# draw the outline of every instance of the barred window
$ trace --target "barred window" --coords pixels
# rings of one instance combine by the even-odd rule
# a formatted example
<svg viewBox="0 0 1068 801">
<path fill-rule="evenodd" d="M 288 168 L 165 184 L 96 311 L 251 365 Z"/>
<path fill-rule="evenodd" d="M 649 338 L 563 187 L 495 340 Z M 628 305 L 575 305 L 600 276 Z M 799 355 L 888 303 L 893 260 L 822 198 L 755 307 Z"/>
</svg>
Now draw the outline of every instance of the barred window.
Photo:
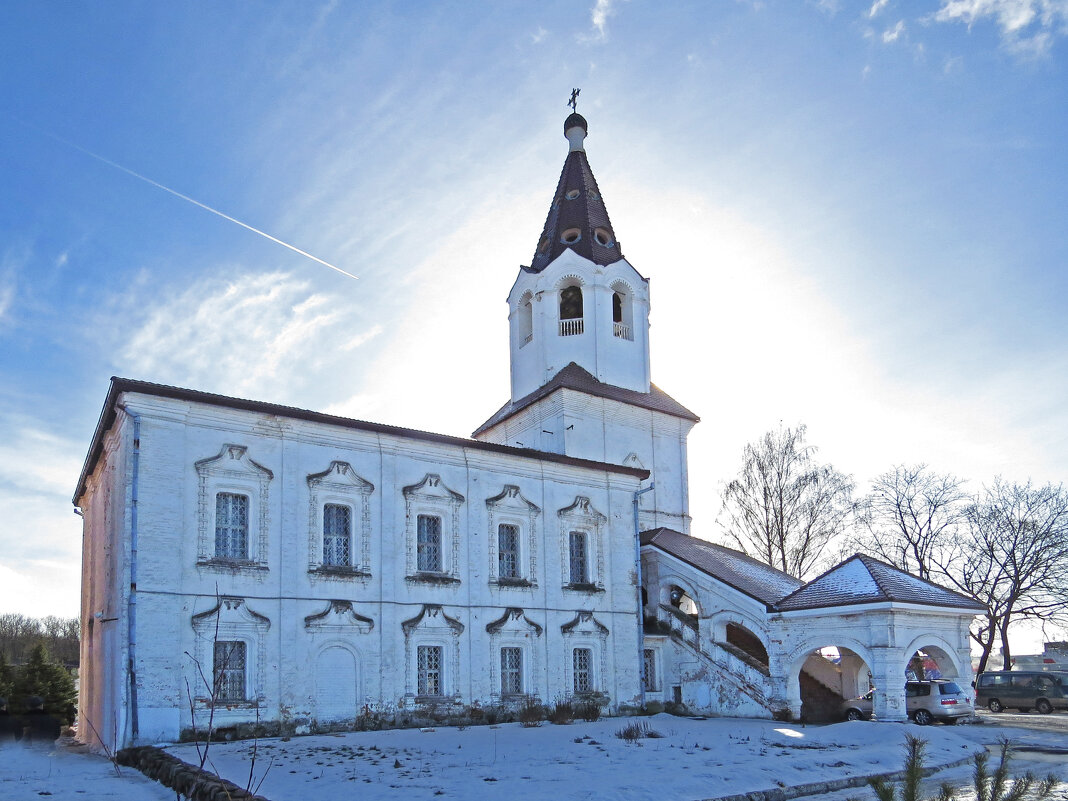
<svg viewBox="0 0 1068 801">
<path fill-rule="evenodd" d="M 351 508 L 345 505 L 327 503 L 324 507 L 323 522 L 323 565 L 346 566 L 351 564 Z"/>
<path fill-rule="evenodd" d="M 593 692 L 592 650 L 588 648 L 576 648 L 573 652 L 573 686 L 575 694 Z"/>
<path fill-rule="evenodd" d="M 654 691 L 658 689 L 658 685 L 656 673 L 656 653 L 654 649 L 644 649 L 643 654 L 643 679 L 645 691 Z"/>
<path fill-rule="evenodd" d="M 520 578 L 519 561 L 519 527 L 511 524 L 500 524 L 498 530 L 498 573 L 500 578 Z"/>
<path fill-rule="evenodd" d="M 443 572 L 442 557 L 442 525 L 440 517 L 428 515 L 419 515 L 417 519 L 417 567 L 418 571 Z"/>
<path fill-rule="evenodd" d="M 248 545 L 249 499 L 246 495 L 224 492 L 216 494 L 215 539 L 215 558 L 245 560 L 249 558 Z"/>
<path fill-rule="evenodd" d="M 417 691 L 419 696 L 437 696 L 442 695 L 442 654 L 443 650 L 441 646 L 418 646 L 417 653 Z"/>
<path fill-rule="evenodd" d="M 522 693 L 522 649 L 518 647 L 503 647 L 501 651 L 501 695 L 517 695 Z"/>
<path fill-rule="evenodd" d="M 569 580 L 571 584 L 584 584 L 589 583 L 587 545 L 587 538 L 585 532 L 573 531 L 569 533 Z"/>
<path fill-rule="evenodd" d="M 214 700 L 222 702 L 246 701 L 246 681 L 247 649 L 245 641 L 215 641 L 214 646 Z"/>
</svg>

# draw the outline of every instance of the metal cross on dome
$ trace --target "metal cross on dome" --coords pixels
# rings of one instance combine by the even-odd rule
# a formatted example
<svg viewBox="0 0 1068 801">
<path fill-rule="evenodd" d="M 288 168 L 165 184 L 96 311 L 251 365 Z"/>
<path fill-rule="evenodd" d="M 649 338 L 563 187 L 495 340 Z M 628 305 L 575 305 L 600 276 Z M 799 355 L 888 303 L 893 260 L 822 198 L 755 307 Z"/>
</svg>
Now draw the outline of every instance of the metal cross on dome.
<svg viewBox="0 0 1068 801">
<path fill-rule="evenodd" d="M 568 104 L 577 114 L 577 99 L 580 93 L 580 89 L 576 88 L 573 88 L 570 99 Z"/>
</svg>

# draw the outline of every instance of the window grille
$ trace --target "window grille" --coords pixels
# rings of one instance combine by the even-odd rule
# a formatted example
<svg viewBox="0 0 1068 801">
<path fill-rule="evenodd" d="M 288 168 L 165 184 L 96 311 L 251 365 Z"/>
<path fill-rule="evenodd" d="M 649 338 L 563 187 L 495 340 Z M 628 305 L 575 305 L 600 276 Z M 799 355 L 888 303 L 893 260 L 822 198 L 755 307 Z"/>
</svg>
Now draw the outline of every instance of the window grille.
<svg viewBox="0 0 1068 801">
<path fill-rule="evenodd" d="M 219 558 L 244 560 L 248 559 L 248 539 L 249 499 L 247 495 L 223 492 L 216 494 L 215 541 L 215 556 Z"/>
<path fill-rule="evenodd" d="M 500 578 L 520 578 L 519 561 L 519 527 L 511 524 L 500 524 L 498 531 L 498 573 Z"/>
<path fill-rule="evenodd" d="M 417 682 L 418 696 L 437 696 L 442 695 L 442 646 L 419 646 L 417 650 L 418 671 Z"/>
<path fill-rule="evenodd" d="M 589 582 L 586 535 L 584 532 L 572 531 L 569 535 L 569 580 L 571 584 L 585 584 Z"/>
<path fill-rule="evenodd" d="M 654 649 L 644 649 L 643 654 L 643 678 L 645 691 L 655 691 L 658 687 L 656 672 L 656 654 Z"/>
<path fill-rule="evenodd" d="M 426 515 L 419 515 L 417 519 L 417 567 L 418 571 L 435 572 L 442 572 L 443 568 L 442 558 L 441 517 Z"/>
<path fill-rule="evenodd" d="M 503 647 L 501 651 L 501 695 L 517 695 L 522 693 L 522 649 L 518 647 Z"/>
<path fill-rule="evenodd" d="M 214 700 L 224 702 L 241 701 L 246 700 L 246 685 L 247 647 L 244 641 L 215 641 L 214 646 Z"/>
<path fill-rule="evenodd" d="M 573 652 L 573 685 L 575 694 L 593 692 L 592 652 L 589 648 L 576 648 Z"/>
<path fill-rule="evenodd" d="M 323 522 L 323 565 L 344 566 L 350 565 L 351 543 L 351 508 L 345 505 L 327 503 L 324 507 Z"/>
</svg>

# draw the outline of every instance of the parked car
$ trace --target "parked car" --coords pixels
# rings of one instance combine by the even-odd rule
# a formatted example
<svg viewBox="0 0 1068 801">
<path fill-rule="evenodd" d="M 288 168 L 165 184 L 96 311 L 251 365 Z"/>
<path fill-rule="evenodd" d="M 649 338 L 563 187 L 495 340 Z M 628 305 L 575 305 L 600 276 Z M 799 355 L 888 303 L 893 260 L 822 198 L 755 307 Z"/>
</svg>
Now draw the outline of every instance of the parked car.
<svg viewBox="0 0 1068 801">
<path fill-rule="evenodd" d="M 969 697 L 956 682 L 945 680 L 906 681 L 905 687 L 906 713 L 909 718 L 920 725 L 927 725 L 936 720 L 949 724 L 955 724 L 961 717 L 968 717 L 974 714 L 974 708 Z M 844 701 L 841 707 L 845 720 L 866 720 L 872 718 L 874 689 L 861 697 Z"/>
<path fill-rule="evenodd" d="M 1068 709 L 1068 672 L 1040 671 L 1015 671 L 989 671 L 981 673 L 976 680 L 976 705 L 985 705 L 993 712 L 1000 712 L 1007 708 L 1015 708 L 1022 712 L 1034 709 L 1045 715 L 1056 709 Z"/>
</svg>

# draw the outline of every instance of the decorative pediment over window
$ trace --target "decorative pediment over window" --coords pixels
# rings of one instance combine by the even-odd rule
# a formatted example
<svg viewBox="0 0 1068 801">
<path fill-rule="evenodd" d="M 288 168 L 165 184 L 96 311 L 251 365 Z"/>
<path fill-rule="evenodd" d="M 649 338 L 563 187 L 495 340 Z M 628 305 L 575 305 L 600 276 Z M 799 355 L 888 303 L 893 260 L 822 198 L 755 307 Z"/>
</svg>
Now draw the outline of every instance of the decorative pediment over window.
<svg viewBox="0 0 1068 801">
<path fill-rule="evenodd" d="M 576 496 L 575 501 L 569 506 L 558 511 L 558 515 L 562 518 L 583 519 L 587 521 L 592 525 L 600 526 L 608 519 L 594 508 L 590 499 L 584 496 Z"/>
<path fill-rule="evenodd" d="M 357 475 L 349 463 L 335 460 L 331 462 L 329 468 L 322 472 L 308 475 L 307 480 L 309 487 L 322 487 L 350 491 L 354 489 L 359 492 L 368 494 L 374 491 L 374 485 L 370 482 Z"/>
<path fill-rule="evenodd" d="M 213 629 L 217 627 L 221 632 L 230 627 L 251 628 L 264 632 L 270 628 L 270 620 L 265 616 L 250 609 L 242 598 L 224 596 L 219 599 L 215 606 L 206 611 L 193 615 L 192 622 L 193 628 L 202 634 L 206 629 Z"/>
<path fill-rule="evenodd" d="M 520 608 L 508 608 L 502 617 L 486 625 L 486 631 L 492 635 L 513 634 L 541 636 L 544 628 L 532 621 L 524 615 L 524 610 Z"/>
<path fill-rule="evenodd" d="M 194 464 L 198 479 L 198 517 L 197 560 L 200 565 L 211 568 L 222 567 L 230 571 L 251 570 L 264 570 L 267 565 L 269 517 L 268 487 L 274 476 L 271 470 L 249 457 L 246 446 L 226 443 L 217 455 L 199 460 Z M 217 497 L 221 494 L 228 496 L 245 497 L 243 515 L 242 555 L 235 559 L 229 554 L 220 554 L 217 549 Z"/>
<path fill-rule="evenodd" d="M 596 619 L 593 612 L 580 610 L 573 620 L 561 626 L 561 632 L 565 635 L 592 635 L 602 638 L 607 637 L 610 630 Z"/>
<path fill-rule="evenodd" d="M 371 509 L 370 498 L 375 488 L 373 484 L 357 474 L 348 462 L 334 460 L 325 471 L 308 475 L 306 480 L 309 488 L 309 516 L 308 551 L 309 571 L 315 574 L 316 578 L 336 581 L 357 578 L 369 579 L 371 572 Z M 344 546 L 344 554 L 339 558 L 335 550 L 328 560 L 324 555 L 324 510 L 329 503 L 349 507 L 342 511 L 351 528 L 346 537 L 352 541 Z"/>
<path fill-rule="evenodd" d="M 448 488 L 442 481 L 439 475 L 427 473 L 420 482 L 404 487 L 402 491 L 406 498 L 414 496 L 430 499 L 436 499 L 455 504 L 462 504 L 465 500 L 464 496 Z"/>
<path fill-rule="evenodd" d="M 199 460 L 194 464 L 198 474 L 209 472 L 216 474 L 230 474 L 240 476 L 252 475 L 258 477 L 264 477 L 268 480 L 273 479 L 273 472 L 247 456 L 247 447 L 234 444 L 226 444 L 217 456 Z"/>
<path fill-rule="evenodd" d="M 464 630 L 464 625 L 459 621 L 445 614 L 441 605 L 431 604 L 424 604 L 419 614 L 408 620 L 402 622 L 402 629 L 407 636 L 417 629 L 448 631 L 454 636 L 458 637 Z"/>
<path fill-rule="evenodd" d="M 517 485 L 505 485 L 501 493 L 486 500 L 488 523 L 488 536 L 489 578 L 492 585 L 514 587 L 537 587 L 538 536 L 535 529 L 542 509 L 525 497 Z M 511 533 L 512 542 L 502 550 L 502 527 Z"/>
<path fill-rule="evenodd" d="M 368 633 L 373 629 L 374 623 L 372 619 L 359 614 L 354 610 L 352 602 L 344 600 L 331 600 L 324 611 L 304 617 L 305 628 L 311 632 L 317 631 L 338 633 L 356 630 L 359 633 Z"/>
<path fill-rule="evenodd" d="M 427 473 L 420 482 L 404 487 L 402 491 L 405 501 L 406 535 L 406 581 L 458 585 L 461 547 L 460 509 L 465 500 L 464 496 L 447 487 L 438 474 Z M 420 547 L 426 549 L 420 558 Z M 420 544 L 420 535 L 426 540 Z M 421 533 L 420 526 L 425 526 Z"/>
</svg>

